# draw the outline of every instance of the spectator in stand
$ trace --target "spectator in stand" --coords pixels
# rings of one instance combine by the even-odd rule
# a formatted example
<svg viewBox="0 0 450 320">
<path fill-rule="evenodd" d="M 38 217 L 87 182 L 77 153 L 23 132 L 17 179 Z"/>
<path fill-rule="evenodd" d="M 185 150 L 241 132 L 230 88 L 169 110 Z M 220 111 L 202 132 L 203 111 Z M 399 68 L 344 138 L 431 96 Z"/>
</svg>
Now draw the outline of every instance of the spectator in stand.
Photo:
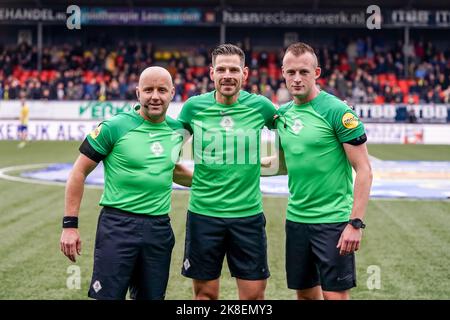
<svg viewBox="0 0 450 320">
<path fill-rule="evenodd" d="M 259 89 L 257 84 L 252 84 L 251 87 L 250 93 L 259 94 Z"/>
<path fill-rule="evenodd" d="M 203 78 L 208 76 L 208 68 L 203 68 L 209 58 L 205 46 L 194 47 L 183 52 L 164 49 L 155 51 L 153 45 L 137 41 L 118 42 L 114 44 L 99 41 L 88 46 L 80 43 L 44 46 L 42 54 L 42 73 L 37 72 L 37 47 L 24 43 L 0 46 L 0 99 L 18 100 L 20 91 L 28 92 L 31 99 L 47 99 L 54 100 L 77 99 L 95 100 L 102 99 L 133 100 L 137 75 L 157 58 L 161 64 L 166 64 L 175 82 L 176 94 L 174 101 L 181 101 L 194 94 L 210 90 L 212 86 L 212 82 L 203 83 Z M 354 93 L 359 94 L 359 82 L 363 83 L 365 88 L 373 87 L 373 95 L 384 96 L 385 86 L 390 86 L 395 101 L 400 101 L 400 95 L 417 95 L 421 103 L 445 101 L 445 91 L 449 88 L 450 74 L 449 53 L 436 47 L 433 43 L 421 38 L 406 47 L 402 41 L 392 44 L 382 39 L 368 37 L 348 40 L 341 38 L 335 44 L 327 43 L 318 53 L 323 73 L 322 80 L 319 84 L 331 93 L 349 101 L 354 98 Z M 280 65 L 284 51 L 254 50 L 248 38 L 242 41 L 243 45 L 251 48 L 248 52 L 250 74 L 245 89 L 251 91 L 254 84 L 261 87 L 256 90 L 264 94 L 264 86 L 269 84 L 275 93 L 282 82 L 279 72 L 271 71 L 271 65 Z M 400 80 L 407 80 L 406 84 L 397 92 Z M 409 57 L 408 64 L 404 64 L 405 54 Z M 367 97 L 368 102 L 374 99 Z"/>
<path fill-rule="evenodd" d="M 347 82 L 344 77 L 344 76 L 340 71 L 337 76 L 336 85 L 337 93 L 339 98 L 344 99 L 345 99 L 347 91 L 348 91 Z"/>
<path fill-rule="evenodd" d="M 263 86 L 263 90 L 262 95 L 266 97 L 267 98 L 272 101 L 273 99 L 272 100 L 273 95 L 273 91 L 271 85 L 269 84 L 267 84 Z"/>
<path fill-rule="evenodd" d="M 286 87 L 286 85 L 283 81 L 283 83 L 281 83 L 276 93 L 276 101 L 279 106 L 288 102 L 292 99 L 288 90 Z"/>
<path fill-rule="evenodd" d="M 415 114 L 415 112 L 413 108 L 409 107 L 407 111 L 408 116 L 407 118 L 409 123 L 415 123 L 417 122 L 417 118 Z"/>
<path fill-rule="evenodd" d="M 65 95 L 64 84 L 65 83 L 62 82 L 58 83 L 57 88 L 57 99 L 59 100 L 63 100 L 65 99 Z"/>
<path fill-rule="evenodd" d="M 372 86 L 368 86 L 366 90 L 366 97 L 365 101 L 362 102 L 367 103 L 371 104 L 375 103 L 377 96 Z"/>
<path fill-rule="evenodd" d="M 384 93 L 384 95 L 383 93 L 385 103 L 393 103 L 395 102 L 395 98 L 393 92 L 392 93 L 392 88 L 389 86 L 385 86 Z"/>
<path fill-rule="evenodd" d="M 352 97 L 351 101 L 354 103 L 362 103 L 366 101 L 367 99 L 366 91 L 362 82 L 359 82 L 353 89 L 352 93 Z"/>
</svg>

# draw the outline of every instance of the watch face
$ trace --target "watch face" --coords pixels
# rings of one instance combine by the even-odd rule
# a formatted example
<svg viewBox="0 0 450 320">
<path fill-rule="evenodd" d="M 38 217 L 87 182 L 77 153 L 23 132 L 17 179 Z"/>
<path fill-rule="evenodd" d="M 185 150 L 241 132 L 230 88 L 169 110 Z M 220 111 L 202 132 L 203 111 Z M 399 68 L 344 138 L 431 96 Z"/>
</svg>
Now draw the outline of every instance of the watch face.
<svg viewBox="0 0 450 320">
<path fill-rule="evenodd" d="M 361 228 L 363 223 L 362 222 L 360 219 L 352 219 L 351 221 L 351 225 L 355 227 L 356 228 Z"/>
</svg>

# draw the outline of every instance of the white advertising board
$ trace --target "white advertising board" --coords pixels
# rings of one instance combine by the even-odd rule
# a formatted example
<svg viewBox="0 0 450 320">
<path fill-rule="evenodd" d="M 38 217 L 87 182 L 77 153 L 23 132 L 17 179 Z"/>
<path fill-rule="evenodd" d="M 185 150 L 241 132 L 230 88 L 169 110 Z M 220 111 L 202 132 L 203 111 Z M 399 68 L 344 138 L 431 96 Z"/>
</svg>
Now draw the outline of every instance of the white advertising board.
<svg viewBox="0 0 450 320">
<path fill-rule="evenodd" d="M 398 124 L 377 124 L 369 123 L 365 125 L 369 143 L 404 144 L 450 144 L 450 125 Z M 60 140 L 64 141 L 77 140 L 83 140 L 102 120 L 89 120 L 73 121 L 61 120 L 35 120 L 29 122 L 28 131 L 28 136 L 30 140 Z M 19 120 L 4 120 L 0 119 L 0 140 L 15 140 L 18 136 Z M 273 140 L 274 134 L 264 129 L 262 136 L 262 141 Z"/>
</svg>

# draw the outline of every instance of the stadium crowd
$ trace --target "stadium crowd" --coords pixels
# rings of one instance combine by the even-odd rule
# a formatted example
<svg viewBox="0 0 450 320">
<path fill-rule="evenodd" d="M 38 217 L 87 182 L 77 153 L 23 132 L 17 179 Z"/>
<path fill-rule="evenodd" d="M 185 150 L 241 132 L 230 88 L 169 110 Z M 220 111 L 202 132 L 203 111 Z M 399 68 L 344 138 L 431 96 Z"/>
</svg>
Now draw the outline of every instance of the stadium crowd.
<svg viewBox="0 0 450 320">
<path fill-rule="evenodd" d="M 49 46 L 43 47 L 42 58 L 42 71 L 38 71 L 38 58 L 37 47 L 24 43 L 12 46 L 0 46 L 0 100 L 18 99 L 23 91 L 28 99 L 41 100 L 134 100 L 139 73 L 148 66 L 158 64 L 166 67 L 174 79 L 176 91 L 175 101 L 183 101 L 190 97 L 213 89 L 213 85 L 209 78 L 209 49 L 203 46 L 182 51 L 176 50 L 161 50 L 148 43 L 130 41 L 109 47 L 97 46 L 84 46 L 80 43 Z M 375 43 L 371 37 L 340 42 L 334 46 L 320 47 L 317 53 L 322 70 L 322 75 L 318 82 L 323 89 L 341 98 L 354 103 L 450 103 L 450 51 L 439 50 L 430 42 L 418 41 L 406 46 L 400 41 L 393 45 Z M 276 103 L 281 104 L 291 99 L 282 78 L 280 69 L 283 50 L 273 51 L 251 50 L 244 48 L 246 52 L 246 63 L 250 69 L 246 90 L 266 96 Z"/>
</svg>

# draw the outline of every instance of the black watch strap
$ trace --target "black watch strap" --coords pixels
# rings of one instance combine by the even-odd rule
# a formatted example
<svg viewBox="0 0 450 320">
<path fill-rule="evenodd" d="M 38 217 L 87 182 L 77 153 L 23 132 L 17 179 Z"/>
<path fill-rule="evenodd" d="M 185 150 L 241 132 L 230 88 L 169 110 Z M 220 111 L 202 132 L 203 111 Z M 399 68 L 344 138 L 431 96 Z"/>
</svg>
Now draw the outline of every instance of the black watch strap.
<svg viewBox="0 0 450 320">
<path fill-rule="evenodd" d="M 351 219 L 349 220 L 349 224 L 351 224 L 354 228 L 359 229 L 364 229 L 366 226 L 361 219 L 357 218 L 353 219 Z"/>
</svg>

